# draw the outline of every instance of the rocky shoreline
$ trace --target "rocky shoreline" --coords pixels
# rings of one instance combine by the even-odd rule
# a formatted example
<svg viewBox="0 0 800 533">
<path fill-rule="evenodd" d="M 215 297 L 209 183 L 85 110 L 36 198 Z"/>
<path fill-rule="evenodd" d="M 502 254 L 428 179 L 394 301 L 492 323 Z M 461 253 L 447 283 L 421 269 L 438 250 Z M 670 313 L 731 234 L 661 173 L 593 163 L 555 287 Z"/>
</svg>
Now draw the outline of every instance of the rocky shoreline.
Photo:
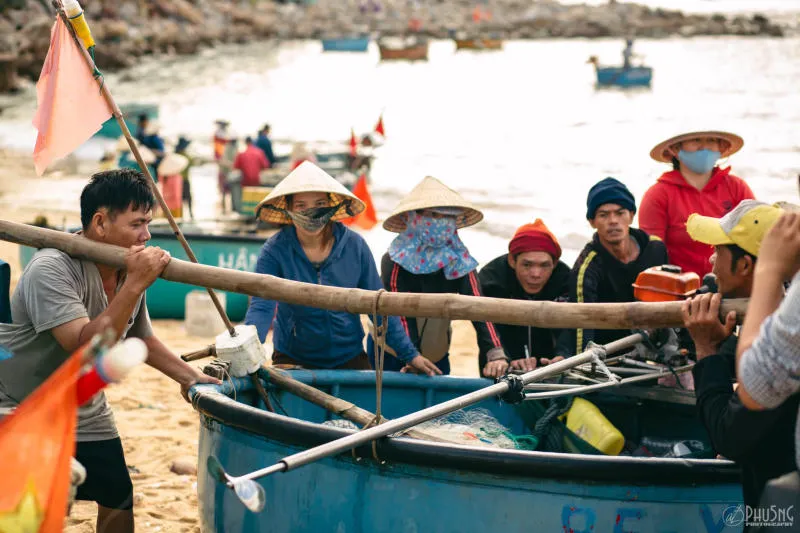
<svg viewBox="0 0 800 533">
<path fill-rule="evenodd" d="M 219 43 L 240 43 L 268 39 L 290 40 L 369 33 L 376 35 L 403 35 L 409 33 L 409 21 L 415 16 L 421 23 L 421 33 L 434 38 L 447 38 L 456 33 L 469 35 L 488 34 L 507 39 L 577 38 L 622 37 L 629 35 L 650 38 L 734 35 L 782 37 L 790 29 L 761 16 L 694 15 L 611 0 L 600 6 L 562 5 L 552 0 L 490 0 L 486 6 L 492 15 L 477 23 L 473 21 L 474 0 L 409 1 L 405 0 L 320 0 L 310 5 L 279 3 L 269 0 L 82 0 L 97 43 L 96 58 L 101 69 L 112 70 L 133 66 L 138 57 L 166 54 L 190 54 Z M 0 91 L 7 92 L 38 78 L 49 43 L 49 31 L 54 17 L 48 0 L 7 0 L 0 9 Z"/>
</svg>

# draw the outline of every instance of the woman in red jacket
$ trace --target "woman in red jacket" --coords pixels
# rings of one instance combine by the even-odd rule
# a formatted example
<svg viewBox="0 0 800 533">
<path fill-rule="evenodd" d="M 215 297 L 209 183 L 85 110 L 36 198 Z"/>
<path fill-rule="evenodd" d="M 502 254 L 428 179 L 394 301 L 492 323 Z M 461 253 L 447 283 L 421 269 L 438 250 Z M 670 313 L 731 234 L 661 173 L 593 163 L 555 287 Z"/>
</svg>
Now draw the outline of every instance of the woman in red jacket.
<svg viewBox="0 0 800 533">
<path fill-rule="evenodd" d="M 716 165 L 718 161 L 739 151 L 745 142 L 736 134 L 719 131 L 697 131 L 671 137 L 655 146 L 650 154 L 655 161 L 672 164 L 673 169 L 661 175 L 656 184 L 652 185 L 644 195 L 639 213 L 639 225 L 642 230 L 664 241 L 671 263 L 679 266 L 686 272 L 694 272 L 701 276 L 711 271 L 710 257 L 713 252 L 713 247 L 695 241 L 687 234 L 686 221 L 691 213 L 720 218 L 745 199 L 753 199 L 754 195 L 748 185 L 740 178 L 730 173 L 730 167 L 722 168 Z"/>
</svg>

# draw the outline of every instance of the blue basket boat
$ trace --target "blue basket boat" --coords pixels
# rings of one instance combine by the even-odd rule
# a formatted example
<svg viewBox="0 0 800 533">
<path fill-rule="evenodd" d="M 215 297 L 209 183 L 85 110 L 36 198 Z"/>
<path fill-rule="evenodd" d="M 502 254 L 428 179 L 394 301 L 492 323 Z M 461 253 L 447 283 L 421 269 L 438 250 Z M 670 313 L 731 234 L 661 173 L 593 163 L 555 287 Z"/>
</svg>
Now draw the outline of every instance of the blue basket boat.
<svg viewBox="0 0 800 533">
<path fill-rule="evenodd" d="M 258 480 L 266 492 L 266 506 L 260 514 L 248 511 L 232 491 L 213 479 L 205 464 L 213 454 L 231 475 L 240 475 L 277 463 L 288 455 L 340 438 L 354 431 L 321 424 L 335 416 L 320 407 L 273 387 L 261 371 L 279 414 L 267 412 L 249 379 L 234 379 L 221 386 L 198 385 L 192 389 L 193 404 L 200 414 L 198 493 L 203 531 L 262 531 L 295 533 L 329 531 L 366 532 L 484 533 L 488 531 L 578 532 L 740 532 L 742 528 L 725 525 L 724 512 L 742 503 L 739 472 L 732 462 L 713 459 L 675 459 L 556 453 L 446 444 L 401 437 L 378 440 L 375 451 L 369 446 Z M 636 441 L 645 436 L 664 439 L 707 439 L 689 394 L 667 400 L 654 395 L 658 387 L 627 387 L 639 392 L 600 392 L 588 397 L 629 440 Z M 383 379 L 383 415 L 395 418 L 490 385 L 489 380 L 448 377 L 429 378 L 388 372 Z M 371 411 L 375 408 L 375 374 L 368 371 L 292 371 L 291 377 Z M 492 399 L 474 406 L 486 409 L 514 434 L 525 434 L 532 423 L 530 401 L 515 407 Z"/>
<path fill-rule="evenodd" d="M 596 76 L 596 83 L 598 87 L 649 87 L 652 81 L 653 71 L 651 67 L 642 66 L 620 67 L 604 67 L 599 65 L 596 55 L 589 58 L 588 62 L 594 65 Z"/>
<path fill-rule="evenodd" d="M 322 39 L 323 51 L 352 52 L 366 52 L 370 41 L 370 36 L 362 36 L 360 37 L 346 37 L 338 38 Z"/>
</svg>

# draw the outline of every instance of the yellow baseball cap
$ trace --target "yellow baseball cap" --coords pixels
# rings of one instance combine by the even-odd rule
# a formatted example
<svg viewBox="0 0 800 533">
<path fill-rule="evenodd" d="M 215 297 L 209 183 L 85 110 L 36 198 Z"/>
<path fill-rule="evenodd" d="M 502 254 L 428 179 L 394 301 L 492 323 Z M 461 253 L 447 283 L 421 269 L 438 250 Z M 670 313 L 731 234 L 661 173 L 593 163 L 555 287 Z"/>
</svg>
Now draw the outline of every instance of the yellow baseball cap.
<svg viewBox="0 0 800 533">
<path fill-rule="evenodd" d="M 690 215 L 687 221 L 687 230 L 690 236 L 696 241 L 711 245 L 725 245 L 734 244 L 757 257 L 763 237 L 784 211 L 776 206 L 754 200 L 743 200 L 733 210 L 721 218 L 708 217 L 695 214 Z"/>
</svg>

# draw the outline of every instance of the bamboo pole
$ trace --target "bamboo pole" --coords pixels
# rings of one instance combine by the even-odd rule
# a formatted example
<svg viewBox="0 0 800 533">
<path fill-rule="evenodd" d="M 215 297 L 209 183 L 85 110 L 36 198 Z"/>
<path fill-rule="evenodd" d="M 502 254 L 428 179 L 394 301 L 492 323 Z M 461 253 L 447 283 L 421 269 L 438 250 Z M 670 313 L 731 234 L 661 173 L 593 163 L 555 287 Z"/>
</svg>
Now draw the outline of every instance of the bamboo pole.
<svg viewBox="0 0 800 533">
<path fill-rule="evenodd" d="M 584 304 L 516 300 L 446 294 L 431 294 L 379 292 L 352 288 L 343 288 L 296 282 L 271 276 L 186 262 L 173 257 L 160 276 L 165 280 L 249 295 L 291 304 L 369 315 L 374 312 L 377 298 L 377 313 L 382 316 L 436 317 L 548 328 L 624 329 L 682 327 L 681 302 L 646 303 L 640 302 Z M 37 248 L 56 248 L 74 257 L 123 269 L 126 249 L 97 242 L 78 235 L 0 220 L 0 239 Z M 743 319 L 748 301 L 744 299 L 722 301 L 721 316 L 735 310 L 739 323 Z"/>
<path fill-rule="evenodd" d="M 143 174 L 149 178 L 148 182 L 152 191 L 167 219 L 171 228 L 192 263 L 200 264 L 165 202 L 147 165 L 143 160 L 139 149 L 126 124 L 121 111 L 110 92 L 104 78 L 97 78 L 100 90 L 120 128 Z M 77 46 L 80 50 L 91 72 L 95 71 L 96 65 L 82 43 L 68 19 L 59 0 L 53 0 L 53 5 L 62 21 L 66 26 Z M 213 288 L 206 288 L 231 337 L 236 336 L 236 332 Z"/>
<path fill-rule="evenodd" d="M 323 408 L 343 418 L 358 424 L 365 426 L 373 421 L 376 415 L 352 403 L 326 393 L 292 378 L 285 372 L 277 368 L 262 366 L 262 371 L 267 373 L 270 381 L 287 391 L 299 397 Z M 439 442 L 451 442 L 419 430 L 409 429 L 402 434 L 418 439 Z M 389 421 L 381 415 L 380 424 Z"/>
</svg>

